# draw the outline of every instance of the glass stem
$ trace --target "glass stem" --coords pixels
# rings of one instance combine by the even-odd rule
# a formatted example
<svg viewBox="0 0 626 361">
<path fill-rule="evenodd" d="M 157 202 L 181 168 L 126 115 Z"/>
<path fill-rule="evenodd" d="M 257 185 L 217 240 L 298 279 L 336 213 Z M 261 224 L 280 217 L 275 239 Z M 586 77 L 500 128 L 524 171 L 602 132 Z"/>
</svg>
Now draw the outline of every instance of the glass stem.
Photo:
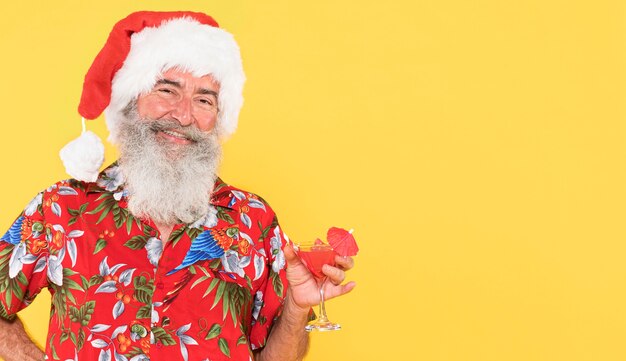
<svg viewBox="0 0 626 361">
<path fill-rule="evenodd" d="M 320 298 L 319 313 L 320 313 L 319 317 L 319 321 L 327 321 L 327 317 L 325 307 L 324 289 L 324 285 L 326 281 L 326 278 L 322 283 L 319 288 Z"/>
</svg>

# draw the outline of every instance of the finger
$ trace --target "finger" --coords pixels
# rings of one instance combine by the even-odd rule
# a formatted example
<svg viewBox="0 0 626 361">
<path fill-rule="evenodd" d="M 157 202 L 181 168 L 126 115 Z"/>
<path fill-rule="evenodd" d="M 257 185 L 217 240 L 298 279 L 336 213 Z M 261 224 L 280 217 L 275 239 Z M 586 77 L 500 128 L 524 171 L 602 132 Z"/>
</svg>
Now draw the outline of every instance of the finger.
<svg viewBox="0 0 626 361">
<path fill-rule="evenodd" d="M 354 261 L 352 257 L 346 256 L 341 256 L 337 255 L 336 257 L 335 255 L 335 261 L 337 265 L 338 268 L 345 270 L 349 270 L 353 268 L 354 266 Z"/>
<path fill-rule="evenodd" d="M 287 265 L 287 278 L 291 286 L 300 285 L 311 281 L 314 277 L 308 270 L 299 258 L 291 244 L 286 244 L 283 250 L 284 255 Z"/>
<path fill-rule="evenodd" d="M 283 249 L 283 253 L 285 254 L 285 261 L 287 261 L 287 268 L 289 269 L 293 269 L 301 267 L 304 267 L 304 265 L 296 253 L 296 252 L 291 244 L 292 243 L 287 243 Z"/>
<path fill-rule="evenodd" d="M 322 269 L 322 272 L 328 277 L 329 281 L 336 285 L 340 284 L 344 281 L 346 276 L 344 271 L 336 267 L 333 267 L 328 265 L 324 265 Z"/>
<path fill-rule="evenodd" d="M 287 262 L 289 266 L 295 266 L 299 264 L 301 264 L 301 262 L 291 244 L 286 244 L 283 250 L 284 255 Z"/>
<path fill-rule="evenodd" d="M 329 299 L 337 297 L 346 294 L 350 292 L 356 287 L 356 283 L 354 281 L 350 281 L 352 282 L 349 282 L 344 285 L 328 285 L 325 289 L 325 299 Z"/>
</svg>

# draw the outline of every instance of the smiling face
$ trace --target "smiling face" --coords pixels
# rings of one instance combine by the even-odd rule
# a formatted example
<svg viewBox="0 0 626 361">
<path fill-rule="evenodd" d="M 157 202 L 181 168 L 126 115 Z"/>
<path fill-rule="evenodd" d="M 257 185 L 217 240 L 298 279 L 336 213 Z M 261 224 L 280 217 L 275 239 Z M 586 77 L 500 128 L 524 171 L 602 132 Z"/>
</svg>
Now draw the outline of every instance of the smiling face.
<svg viewBox="0 0 626 361">
<path fill-rule="evenodd" d="M 132 214 L 141 218 L 148 217 L 158 224 L 171 226 L 179 222 L 191 223 L 208 214 L 211 208 L 209 202 L 221 157 L 221 146 L 214 131 L 206 132 L 191 124 L 183 126 L 178 121 L 166 116 L 160 119 L 139 116 L 136 101 L 129 104 L 121 114 L 118 130 L 119 166 L 129 198 L 128 207 Z"/>
<path fill-rule="evenodd" d="M 166 143 L 184 145 L 194 142 L 193 138 L 183 130 L 187 127 L 195 127 L 202 132 L 210 132 L 215 128 L 218 116 L 218 104 L 219 84 L 209 75 L 197 77 L 176 68 L 171 68 L 163 73 L 149 93 L 141 94 L 137 99 L 137 111 L 140 119 L 165 120 L 177 122 L 183 128 L 173 129 L 160 129 L 157 133 L 158 138 Z"/>
<path fill-rule="evenodd" d="M 221 157 L 221 148 L 215 128 L 217 122 L 219 85 L 211 76 L 195 77 L 190 73 L 173 69 L 164 72 L 150 91 L 141 95 L 122 111 L 115 139 L 120 150 L 119 166 L 125 180 L 125 188 L 129 195 L 128 207 L 132 214 L 139 217 L 149 217 L 158 224 L 171 225 L 179 222 L 191 223 L 207 215 L 210 209 L 209 201 L 217 174 L 217 170 Z"/>
</svg>

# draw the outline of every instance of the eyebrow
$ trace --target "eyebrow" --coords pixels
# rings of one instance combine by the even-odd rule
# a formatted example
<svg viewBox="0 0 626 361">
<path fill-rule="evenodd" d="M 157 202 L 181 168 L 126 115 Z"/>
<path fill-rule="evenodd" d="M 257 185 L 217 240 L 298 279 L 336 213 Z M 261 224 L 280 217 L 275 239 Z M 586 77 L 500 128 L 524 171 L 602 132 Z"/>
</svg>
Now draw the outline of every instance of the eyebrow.
<svg viewBox="0 0 626 361">
<path fill-rule="evenodd" d="M 164 79 L 161 79 L 157 80 L 156 85 L 171 85 L 178 88 L 181 88 L 181 83 L 177 81 L 163 78 Z M 208 95 L 212 95 L 217 98 L 218 97 L 218 93 L 210 89 L 205 88 L 201 88 L 198 90 L 198 94 Z"/>
<path fill-rule="evenodd" d="M 212 95 L 216 98 L 218 97 L 218 93 L 212 90 L 205 88 L 200 88 L 198 91 L 199 94 L 208 95 Z"/>
<path fill-rule="evenodd" d="M 173 80 L 162 78 L 164 79 L 161 79 L 157 80 L 156 85 L 160 85 L 162 84 L 176 86 L 174 87 L 180 88 L 181 86 L 180 82 L 178 82 Z"/>
</svg>

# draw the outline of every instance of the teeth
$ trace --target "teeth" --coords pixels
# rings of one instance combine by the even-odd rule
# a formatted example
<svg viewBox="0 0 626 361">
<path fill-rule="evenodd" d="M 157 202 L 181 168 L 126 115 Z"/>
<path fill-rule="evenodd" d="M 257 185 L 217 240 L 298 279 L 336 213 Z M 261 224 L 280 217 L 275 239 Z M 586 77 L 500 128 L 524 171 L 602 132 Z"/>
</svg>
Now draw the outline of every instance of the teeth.
<svg viewBox="0 0 626 361">
<path fill-rule="evenodd" d="M 171 136 L 181 139 L 188 139 L 186 136 L 180 133 L 172 131 L 166 130 L 162 130 L 162 132 Z"/>
</svg>

